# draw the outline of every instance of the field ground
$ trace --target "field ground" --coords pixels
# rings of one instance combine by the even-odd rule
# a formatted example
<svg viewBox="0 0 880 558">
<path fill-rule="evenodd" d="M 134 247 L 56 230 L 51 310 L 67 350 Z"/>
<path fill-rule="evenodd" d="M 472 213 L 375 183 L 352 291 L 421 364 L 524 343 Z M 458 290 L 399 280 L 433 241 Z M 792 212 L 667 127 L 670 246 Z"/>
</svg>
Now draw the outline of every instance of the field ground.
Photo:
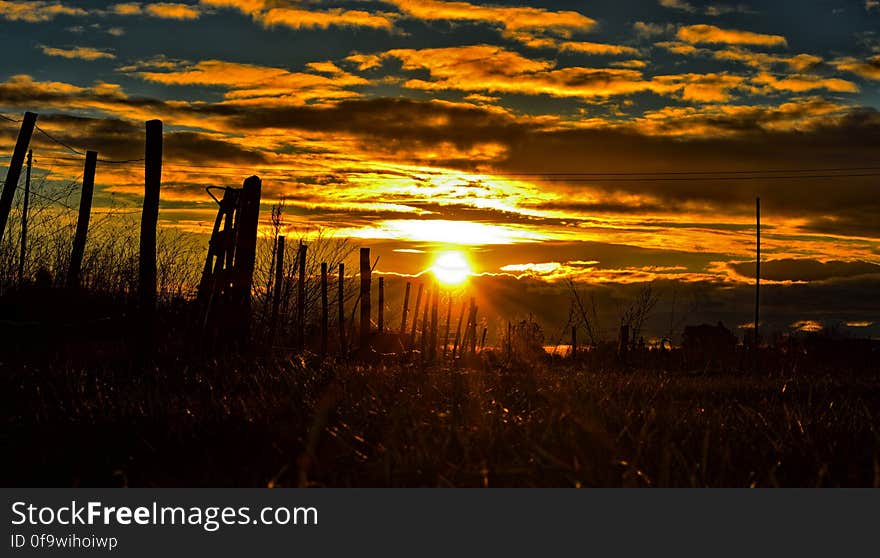
<svg viewBox="0 0 880 558">
<path fill-rule="evenodd" d="M 404 365 L 364 367 L 346 363 L 308 363 L 296 357 L 282 360 L 247 359 L 210 365 L 167 360 L 147 370 L 97 364 L 86 367 L 0 365 L 4 400 L 4 484 L 42 486 L 548 486 L 571 487 L 658 486 L 880 486 L 880 374 L 839 372 L 760 376 L 731 373 L 696 375 L 650 371 L 591 371 L 558 361 L 508 367 L 478 364 L 470 370 L 423 369 Z"/>
</svg>

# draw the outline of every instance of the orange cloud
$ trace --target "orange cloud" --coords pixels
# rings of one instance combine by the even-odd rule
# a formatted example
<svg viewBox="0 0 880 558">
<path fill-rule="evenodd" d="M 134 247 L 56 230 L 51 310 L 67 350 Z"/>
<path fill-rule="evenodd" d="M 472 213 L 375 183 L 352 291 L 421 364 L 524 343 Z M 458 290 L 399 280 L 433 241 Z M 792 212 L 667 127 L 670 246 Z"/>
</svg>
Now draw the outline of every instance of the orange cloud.
<svg viewBox="0 0 880 558">
<path fill-rule="evenodd" d="M 139 15 L 143 13 L 143 10 L 141 4 L 137 2 L 129 2 L 125 3 L 121 3 L 115 4 L 109 7 L 109 10 L 116 15 L 127 16 Z"/>
<path fill-rule="evenodd" d="M 684 99 L 702 102 L 712 102 L 729 99 L 729 90 L 739 87 L 745 78 L 724 74 L 678 74 L 645 78 L 641 71 L 627 68 L 596 68 L 576 67 L 556 68 L 554 62 L 524 57 L 518 53 L 489 45 L 416 50 L 410 49 L 398 49 L 389 51 L 383 55 L 400 59 L 407 70 L 425 69 L 429 72 L 432 80 L 412 79 L 405 82 L 405 87 L 427 90 L 449 90 L 502 92 L 561 97 L 607 97 L 649 91 L 662 95 L 681 95 Z"/>
<path fill-rule="evenodd" d="M 116 15 L 125 16 L 146 15 L 164 19 L 191 20 L 199 18 L 201 13 L 198 7 L 189 4 L 161 2 L 157 3 L 144 4 L 137 2 L 127 2 L 115 4 L 109 7 L 110 12 Z"/>
<path fill-rule="evenodd" d="M 763 34 L 747 31 L 728 29 L 722 29 L 716 26 L 703 24 L 680 27 L 676 35 L 679 40 L 690 43 L 697 44 L 703 43 L 757 45 L 766 46 L 786 46 L 787 42 L 784 36 Z"/>
<path fill-rule="evenodd" d="M 756 105 L 707 104 L 700 107 L 667 107 L 654 111 L 650 111 L 635 121 L 636 128 L 642 133 L 652 135 L 671 135 L 705 137 L 714 136 L 727 136 L 740 134 L 745 124 L 749 123 L 765 131 L 788 131 L 797 130 L 806 131 L 821 125 L 827 125 L 845 117 L 848 113 L 849 106 L 814 97 L 780 104 L 775 106 Z"/>
<path fill-rule="evenodd" d="M 549 48 L 556 45 L 556 37 L 568 38 L 575 32 L 584 33 L 593 29 L 598 24 L 595 20 L 575 11 L 550 11 L 545 9 L 532 7 L 488 5 L 479 5 L 461 1 L 425 0 L 388 0 L 408 16 L 425 21 L 445 20 L 450 21 L 467 21 L 485 23 L 499 27 L 505 37 L 521 42 L 533 48 Z"/>
<path fill-rule="evenodd" d="M 356 64 L 359 71 L 363 71 L 378 67 L 382 65 L 381 57 L 377 55 L 367 54 L 361 54 L 353 54 L 345 58 L 345 60 Z"/>
<path fill-rule="evenodd" d="M 200 15 L 200 11 L 196 8 L 190 5 L 178 3 L 154 3 L 145 6 L 145 11 L 148 15 L 168 19 L 188 20 L 197 19 Z"/>
<path fill-rule="evenodd" d="M 874 80 L 880 80 L 880 55 L 876 55 L 864 62 L 851 58 L 845 58 L 834 61 L 834 65 L 838 70 L 853 73 L 864 78 Z"/>
<path fill-rule="evenodd" d="M 858 93 L 860 88 L 854 83 L 838 78 L 827 78 L 804 74 L 799 74 L 778 78 L 765 72 L 751 79 L 752 83 L 760 85 L 758 91 L 786 91 L 800 93 L 820 89 L 824 89 L 837 92 Z"/>
<path fill-rule="evenodd" d="M 60 15 L 75 16 L 84 16 L 88 13 L 81 8 L 73 7 L 67 5 L 60 2 L 52 2 L 36 0 L 34 1 L 12 1 L 0 0 L 0 17 L 12 21 L 22 21 L 30 23 L 46 22 L 51 20 Z"/>
<path fill-rule="evenodd" d="M 753 52 L 743 48 L 734 48 L 716 51 L 712 54 L 716 59 L 723 60 L 728 60 L 741 62 L 753 67 L 764 68 L 775 64 L 786 65 L 794 70 L 802 72 L 810 69 L 822 63 L 823 59 L 817 56 L 808 54 L 800 54 L 792 56 L 781 56 L 764 53 Z"/>
<path fill-rule="evenodd" d="M 195 64 L 171 66 L 163 63 L 160 67 L 163 71 L 140 71 L 135 74 L 145 80 L 168 85 L 198 85 L 222 87 L 229 90 L 224 96 L 231 100 L 260 99 L 271 104 L 300 104 L 317 99 L 339 99 L 357 96 L 354 92 L 344 89 L 351 86 L 368 84 L 367 80 L 345 72 L 329 62 L 313 63 L 309 67 L 316 71 L 333 74 L 330 76 L 300 72 L 294 73 L 284 69 L 216 60 L 206 60 Z"/>
<path fill-rule="evenodd" d="M 284 26 L 295 29 L 308 28 L 327 28 L 331 26 L 350 27 L 362 27 L 390 29 L 396 16 L 392 13 L 376 12 L 370 12 L 359 10 L 346 10 L 338 8 L 323 11 L 311 10 L 299 7 L 283 7 L 266 0 L 200 0 L 201 4 L 211 7 L 228 8 L 237 9 L 265 27 Z"/>
<path fill-rule="evenodd" d="M 69 59 L 80 59 L 89 61 L 106 58 L 107 59 L 113 59 L 116 57 L 112 53 L 88 47 L 75 47 L 68 49 L 57 48 L 41 45 L 40 48 L 44 54 L 48 56 L 68 58 Z"/>
<path fill-rule="evenodd" d="M 625 55 L 623 54 L 635 55 L 640 54 L 638 50 L 632 47 L 618 45 L 590 42 L 576 42 L 568 41 L 560 44 L 560 50 L 594 55 Z"/>
</svg>

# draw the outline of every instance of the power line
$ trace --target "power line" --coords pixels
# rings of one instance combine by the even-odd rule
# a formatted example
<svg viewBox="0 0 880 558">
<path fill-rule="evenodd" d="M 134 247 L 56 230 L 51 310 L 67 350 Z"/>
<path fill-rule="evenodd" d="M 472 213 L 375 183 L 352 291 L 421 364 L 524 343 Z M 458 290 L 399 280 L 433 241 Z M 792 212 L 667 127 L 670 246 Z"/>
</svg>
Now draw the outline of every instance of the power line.
<svg viewBox="0 0 880 558">
<path fill-rule="evenodd" d="M 70 151 L 78 155 L 85 155 L 85 153 L 77 150 L 66 143 L 56 138 L 44 130 L 39 126 L 35 126 L 36 129 L 45 136 L 52 141 L 64 147 Z"/>
</svg>

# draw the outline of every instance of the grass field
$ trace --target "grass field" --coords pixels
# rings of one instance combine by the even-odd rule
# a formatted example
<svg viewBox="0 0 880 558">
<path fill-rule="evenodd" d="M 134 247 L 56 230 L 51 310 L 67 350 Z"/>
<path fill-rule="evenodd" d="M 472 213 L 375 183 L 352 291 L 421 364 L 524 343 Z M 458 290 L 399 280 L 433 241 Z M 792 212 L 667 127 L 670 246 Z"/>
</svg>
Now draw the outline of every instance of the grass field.
<svg viewBox="0 0 880 558">
<path fill-rule="evenodd" d="M 402 365 L 366 367 L 334 362 L 317 363 L 295 358 L 277 360 L 247 359 L 219 364 L 194 364 L 170 359 L 146 370 L 111 365 L 69 366 L 4 366 L 0 371 L 4 399 L 5 484 L 51 486 L 127 485 L 132 486 L 552 486 L 557 487 L 674 486 L 880 486 L 880 376 L 837 371 L 807 375 L 720 373 L 700 376 L 649 371 L 593 371 L 561 361 L 498 367 L 477 363 L 467 370 L 424 369 Z"/>
</svg>

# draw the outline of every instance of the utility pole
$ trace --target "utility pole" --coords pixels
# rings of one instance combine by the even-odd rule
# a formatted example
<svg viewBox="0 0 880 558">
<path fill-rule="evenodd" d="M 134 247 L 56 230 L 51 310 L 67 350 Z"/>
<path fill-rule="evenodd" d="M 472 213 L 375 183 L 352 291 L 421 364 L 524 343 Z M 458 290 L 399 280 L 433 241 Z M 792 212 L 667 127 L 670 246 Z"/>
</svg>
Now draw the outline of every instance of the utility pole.
<svg viewBox="0 0 880 558">
<path fill-rule="evenodd" d="M 761 261 L 761 223 L 760 219 L 761 215 L 760 201 L 760 197 L 756 197 L 756 264 L 755 303 L 755 312 L 754 335 L 755 349 L 757 350 L 759 339 L 760 307 L 760 279 L 761 275 L 760 271 Z"/>
<path fill-rule="evenodd" d="M 27 156 L 27 162 L 23 203 L 22 208 L 21 229 L 20 253 L 18 271 L 18 279 L 19 283 L 23 283 L 25 265 L 27 253 L 27 234 L 30 187 L 33 159 L 32 150 L 29 150 Z"/>
</svg>

